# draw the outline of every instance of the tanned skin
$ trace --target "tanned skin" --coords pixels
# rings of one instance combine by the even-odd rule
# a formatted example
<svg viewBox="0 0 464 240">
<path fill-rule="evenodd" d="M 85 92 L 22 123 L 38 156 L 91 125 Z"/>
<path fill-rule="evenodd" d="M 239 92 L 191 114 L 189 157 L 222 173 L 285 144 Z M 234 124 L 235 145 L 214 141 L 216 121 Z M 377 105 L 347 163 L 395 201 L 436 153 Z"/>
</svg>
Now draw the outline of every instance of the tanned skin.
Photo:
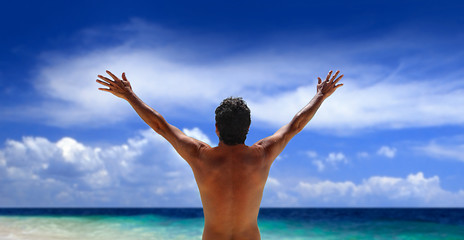
<svg viewBox="0 0 464 240">
<path fill-rule="evenodd" d="M 272 135 L 257 142 L 250 147 L 244 144 L 228 145 L 220 141 L 217 147 L 212 147 L 203 142 L 185 135 L 181 130 L 170 124 L 156 111 L 140 100 L 132 90 L 131 85 L 123 72 L 121 80 L 109 71 L 106 71 L 112 79 L 99 75 L 96 81 L 108 88 L 99 88 L 99 90 L 108 92 L 129 102 L 140 117 L 156 132 L 165 138 L 191 167 L 200 192 L 205 219 L 205 223 L 202 240 L 260 240 L 260 235 L 257 223 L 257 218 L 265 184 L 272 164 L 275 159 L 283 150 L 289 141 L 306 126 L 315 114 L 325 99 L 335 92 L 342 84 L 337 84 L 343 75 L 338 76 L 339 70 L 332 76 L 331 70 L 324 81 L 318 78 L 317 93 L 307 105 L 297 113 L 291 121 Z"/>
</svg>

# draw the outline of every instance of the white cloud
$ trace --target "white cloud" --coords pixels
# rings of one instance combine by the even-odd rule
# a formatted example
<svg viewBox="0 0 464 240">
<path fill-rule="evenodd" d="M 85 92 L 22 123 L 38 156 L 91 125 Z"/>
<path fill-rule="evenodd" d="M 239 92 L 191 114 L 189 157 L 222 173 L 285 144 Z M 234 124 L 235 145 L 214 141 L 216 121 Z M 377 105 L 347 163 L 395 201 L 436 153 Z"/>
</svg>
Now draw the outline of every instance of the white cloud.
<svg viewBox="0 0 464 240">
<path fill-rule="evenodd" d="M 316 166 L 318 171 L 320 172 L 324 171 L 325 167 L 324 163 L 320 160 L 314 160 L 312 161 L 313 165 L 315 165 Z"/>
<path fill-rule="evenodd" d="M 279 183 L 279 186 L 268 184 L 265 188 L 262 206 L 334 207 L 464 207 L 464 190 L 462 189 L 454 192 L 443 189 L 440 185 L 440 178 L 437 176 L 426 177 L 422 172 L 416 172 L 405 177 L 377 176 L 372 176 L 357 183 L 349 180 L 341 181 L 322 180 L 313 178 L 309 179 L 299 180 L 295 178 L 284 177 L 280 178 L 273 177 L 271 181 Z"/>
<path fill-rule="evenodd" d="M 429 62 L 428 58 L 397 54 L 398 66 L 383 65 L 356 60 L 360 52 L 364 56 L 388 49 L 407 49 L 430 55 L 417 45 L 404 45 L 404 32 L 399 31 L 388 35 L 385 39 L 376 39 L 352 44 L 348 50 L 333 43 L 330 51 L 321 51 L 327 47 L 316 44 L 303 46 L 297 51 L 287 46 L 278 48 L 274 51 L 267 51 L 265 46 L 248 51 L 226 55 L 217 54 L 219 49 L 234 49 L 232 41 L 215 41 L 213 37 L 206 39 L 195 35 L 184 37 L 185 33 L 173 32 L 139 20 L 133 20 L 127 24 L 113 27 L 115 37 L 123 32 L 127 38 L 119 38 L 119 44 L 104 47 L 98 46 L 74 55 L 67 53 L 43 53 L 43 62 L 47 63 L 38 67 L 37 90 L 48 99 L 40 103 L 38 108 L 29 107 L 18 112 L 8 108 L 8 116 L 14 117 L 21 116 L 42 116 L 48 124 L 63 126 L 109 124 L 119 122 L 135 116 L 128 104 L 106 93 L 97 91 L 94 79 L 106 69 L 112 70 L 119 75 L 125 71 L 135 90 L 145 101 L 161 112 L 179 116 L 186 119 L 194 112 L 198 118 L 208 116 L 225 96 L 236 95 L 244 96 L 251 108 L 253 119 L 260 122 L 278 126 L 288 122 L 298 110 L 308 103 L 315 92 L 316 77 L 324 75 L 331 67 L 340 68 L 345 75 L 344 85 L 324 104 L 310 124 L 311 128 L 338 133 L 349 132 L 360 129 L 383 128 L 402 128 L 464 124 L 464 108 L 455 108 L 464 104 L 464 89 L 461 83 L 462 70 L 458 69 L 441 76 L 414 71 L 415 75 L 410 72 L 418 65 L 435 66 L 438 62 Z M 97 29 L 88 29 L 79 37 L 90 42 L 96 42 L 103 37 L 103 30 Z M 447 59 L 449 64 L 460 60 L 458 51 L 456 57 Z M 451 79 L 445 85 L 442 79 Z"/>
<path fill-rule="evenodd" d="M 458 144 L 454 143 L 443 145 L 445 144 L 439 144 L 434 141 L 431 141 L 430 143 L 424 146 L 418 147 L 416 149 L 433 157 L 439 158 L 443 158 L 456 160 L 464 162 L 464 144 Z"/>
<path fill-rule="evenodd" d="M 268 177 L 266 184 L 266 186 L 270 187 L 268 188 L 273 188 L 281 186 L 281 184 L 277 179 L 272 177 Z"/>
<path fill-rule="evenodd" d="M 151 130 L 147 130 L 139 133 L 136 137 L 128 139 L 126 143 L 118 145 L 101 147 L 90 146 L 68 137 L 52 142 L 45 138 L 35 137 L 25 137 L 20 141 L 8 140 L 0 153 L 0 205 L 5 206 L 137 206 L 200 206 L 199 194 L 190 168 L 175 152 L 166 141 Z M 464 199 L 464 190 L 453 192 L 442 189 L 439 176 L 425 177 L 422 171 L 405 177 L 373 176 L 358 183 L 350 181 L 336 182 L 332 181 L 308 180 L 297 181 L 274 177 L 268 177 L 263 205 L 268 206 L 442 206 L 446 207 L 455 206 L 463 207 Z M 346 160 L 343 154 L 332 153 L 325 160 L 324 166 L 330 165 L 329 159 L 339 164 Z"/>
<path fill-rule="evenodd" d="M 275 177 L 269 176 L 266 183 L 265 187 L 261 206 L 264 207 L 289 206 L 293 206 L 298 200 L 293 194 L 289 194 L 287 190 L 288 186 L 286 182 L 282 182 Z"/>
<path fill-rule="evenodd" d="M 184 128 L 182 131 L 188 136 L 192 137 L 196 139 L 204 142 L 211 146 L 213 145 L 213 144 L 207 135 L 202 132 L 199 128 L 195 127 L 196 128 L 190 129 Z"/>
<path fill-rule="evenodd" d="M 464 206 L 464 189 L 457 192 L 450 192 L 441 188 L 439 177 L 437 176 L 426 178 L 422 172 L 409 175 L 405 178 L 390 177 L 384 176 L 374 176 L 369 178 L 358 184 L 351 181 L 339 182 L 326 181 L 308 182 L 302 181 L 298 183 L 293 192 L 288 190 L 287 194 L 297 195 L 299 200 L 298 204 L 309 204 L 313 206 L 401 206 L 435 206 L 437 207 Z"/>
<path fill-rule="evenodd" d="M 126 143 L 120 145 L 100 147 L 89 146 L 79 142 L 73 138 L 65 137 L 56 142 L 52 142 L 45 138 L 37 137 L 25 137 L 20 141 L 8 140 L 4 148 L 0 150 L 0 195 L 2 195 L 0 205 L 5 206 L 154 206 L 200 206 L 199 194 L 192 173 L 187 163 L 181 159 L 169 144 L 161 137 L 151 130 L 147 130 L 139 133 L 136 137 L 128 139 Z M 183 129 L 187 132 L 192 132 L 198 136 L 205 136 L 198 127 L 193 129 Z"/>
<path fill-rule="evenodd" d="M 338 163 L 348 163 L 348 160 L 343 153 L 339 152 L 340 153 L 331 152 L 333 153 L 329 153 L 328 157 L 326 158 L 326 162 L 330 163 L 334 165 Z"/>
<path fill-rule="evenodd" d="M 359 84 L 366 81 L 352 78 L 348 72 L 342 82 L 346 84 L 324 103 L 310 124 L 311 128 L 334 132 L 349 132 L 356 129 L 383 128 L 392 129 L 449 125 L 462 125 L 464 121 L 464 107 L 462 110 L 450 106 L 459 106 L 464 105 L 463 89 L 453 82 L 439 87 L 435 84 L 439 80 L 429 79 L 425 82 L 401 81 L 404 76 L 395 76 L 393 80 L 385 80 L 370 84 Z M 311 84 L 292 91 L 281 93 L 276 96 L 266 96 L 260 100 L 252 101 L 250 105 L 255 112 L 255 119 L 264 122 L 273 121 L 274 124 L 279 125 L 288 122 L 297 111 L 308 103 L 315 90 L 315 85 Z M 397 79 L 402 83 L 396 83 Z"/>
<path fill-rule="evenodd" d="M 377 152 L 378 155 L 384 156 L 388 158 L 394 158 L 396 154 L 397 149 L 392 147 L 386 146 L 382 146 Z"/>
<path fill-rule="evenodd" d="M 319 159 L 314 159 L 317 157 L 317 153 L 312 151 L 308 151 L 310 152 L 307 152 L 308 157 L 313 158 L 312 163 L 312 164 L 316 166 L 318 171 L 321 172 L 325 170 L 328 163 L 332 167 L 336 168 L 338 164 L 343 163 L 343 164 L 347 164 L 349 162 L 345 155 L 343 153 L 339 152 L 338 153 L 334 152 L 329 153 L 327 157 L 323 160 Z"/>
</svg>

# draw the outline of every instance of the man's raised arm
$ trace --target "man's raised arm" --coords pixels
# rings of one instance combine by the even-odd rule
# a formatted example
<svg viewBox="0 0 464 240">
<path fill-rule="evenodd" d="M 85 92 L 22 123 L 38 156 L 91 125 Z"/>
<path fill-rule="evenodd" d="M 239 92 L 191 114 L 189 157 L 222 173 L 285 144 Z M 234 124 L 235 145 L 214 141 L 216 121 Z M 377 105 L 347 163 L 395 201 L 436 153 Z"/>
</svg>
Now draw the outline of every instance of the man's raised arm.
<svg viewBox="0 0 464 240">
<path fill-rule="evenodd" d="M 271 165 L 274 160 L 283 150 L 289 141 L 307 125 L 321 105 L 323 101 L 331 95 L 339 87 L 344 85 L 342 84 L 337 85 L 338 81 L 344 76 L 342 74 L 337 78 L 339 71 L 337 71 L 334 76 L 330 70 L 324 82 L 318 77 L 317 91 L 316 95 L 312 99 L 305 107 L 298 112 L 290 122 L 282 127 L 271 136 L 263 139 L 254 144 L 263 147 L 266 157 L 266 159 Z"/>
<path fill-rule="evenodd" d="M 109 71 L 105 71 L 111 76 L 113 80 L 110 79 L 101 75 L 97 75 L 100 79 L 95 80 L 99 83 L 109 88 L 98 88 L 100 90 L 112 93 L 116 96 L 124 99 L 129 102 L 129 103 L 141 118 L 155 131 L 166 139 L 190 165 L 193 160 L 197 158 L 202 147 L 210 147 L 206 143 L 187 136 L 180 130 L 176 127 L 170 124 L 156 111 L 143 102 L 132 90 L 131 86 L 124 73 L 122 75 L 122 79 L 120 79 Z"/>
</svg>

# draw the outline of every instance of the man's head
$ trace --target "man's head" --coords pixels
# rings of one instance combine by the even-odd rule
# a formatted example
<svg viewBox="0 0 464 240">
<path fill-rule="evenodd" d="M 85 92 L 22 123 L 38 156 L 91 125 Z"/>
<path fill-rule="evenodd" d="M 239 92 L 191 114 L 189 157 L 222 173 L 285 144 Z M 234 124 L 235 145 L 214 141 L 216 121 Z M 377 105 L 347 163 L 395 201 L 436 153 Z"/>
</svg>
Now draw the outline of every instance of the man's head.
<svg viewBox="0 0 464 240">
<path fill-rule="evenodd" d="M 244 144 L 248 130 L 251 122 L 250 111 L 245 102 L 242 98 L 234 98 L 230 97 L 223 100 L 221 104 L 216 108 L 215 113 L 216 127 L 217 127 L 219 139 L 226 144 L 229 145 Z"/>
</svg>

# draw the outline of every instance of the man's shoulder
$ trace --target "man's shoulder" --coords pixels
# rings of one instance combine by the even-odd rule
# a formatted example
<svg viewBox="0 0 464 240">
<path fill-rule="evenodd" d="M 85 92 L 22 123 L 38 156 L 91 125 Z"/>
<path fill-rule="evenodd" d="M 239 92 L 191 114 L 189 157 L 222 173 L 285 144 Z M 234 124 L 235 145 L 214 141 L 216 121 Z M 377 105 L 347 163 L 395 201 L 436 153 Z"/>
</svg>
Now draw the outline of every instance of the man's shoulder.
<svg viewBox="0 0 464 240">
<path fill-rule="evenodd" d="M 203 157 L 220 156 L 225 157 L 227 156 L 246 155 L 257 158 L 261 158 L 264 157 L 264 150 L 263 146 L 255 144 L 250 146 L 245 145 L 233 147 L 223 147 L 219 146 L 213 147 L 205 147 L 201 149 Z"/>
<path fill-rule="evenodd" d="M 250 151 L 252 151 L 259 154 L 263 154 L 265 150 L 263 146 L 263 145 L 256 143 L 250 146 L 249 147 Z"/>
</svg>

